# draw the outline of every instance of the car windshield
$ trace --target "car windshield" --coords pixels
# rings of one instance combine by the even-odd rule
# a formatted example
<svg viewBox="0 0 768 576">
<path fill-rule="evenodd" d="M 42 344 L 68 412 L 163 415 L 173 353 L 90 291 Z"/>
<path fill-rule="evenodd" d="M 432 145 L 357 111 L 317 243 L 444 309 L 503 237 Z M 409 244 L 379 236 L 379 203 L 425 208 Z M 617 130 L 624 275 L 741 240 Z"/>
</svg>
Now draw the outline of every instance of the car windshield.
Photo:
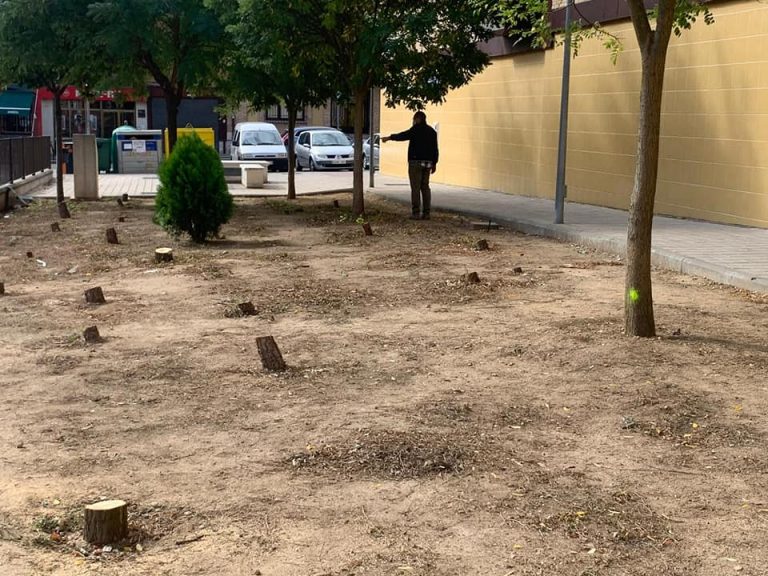
<svg viewBox="0 0 768 576">
<path fill-rule="evenodd" d="M 255 131 L 243 132 L 241 146 L 247 146 L 272 145 L 278 145 L 282 144 L 282 140 L 277 132 L 262 130 Z"/>
<path fill-rule="evenodd" d="M 313 134 L 312 142 L 314 146 L 348 146 L 349 144 L 348 140 L 342 133 L 332 132 L 317 132 Z"/>
</svg>

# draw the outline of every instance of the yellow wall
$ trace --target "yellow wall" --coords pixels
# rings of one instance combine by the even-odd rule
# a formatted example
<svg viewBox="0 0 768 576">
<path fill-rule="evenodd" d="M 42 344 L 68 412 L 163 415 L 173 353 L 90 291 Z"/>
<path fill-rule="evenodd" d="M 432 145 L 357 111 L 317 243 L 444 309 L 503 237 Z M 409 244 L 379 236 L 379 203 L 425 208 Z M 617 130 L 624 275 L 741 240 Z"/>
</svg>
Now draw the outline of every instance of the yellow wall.
<svg viewBox="0 0 768 576">
<path fill-rule="evenodd" d="M 658 213 L 732 223 L 768 227 L 768 5 L 753 0 L 712 7 L 716 20 L 710 27 L 700 22 L 670 44 L 663 108 L 660 171 L 656 207 Z M 439 123 L 441 162 L 433 181 L 539 197 L 553 197 L 555 181 L 563 47 L 551 50 L 495 59 L 490 67 L 468 85 L 451 93 L 444 105 L 426 109 L 429 124 Z M 640 80 L 640 58 L 630 21 L 607 27 L 623 40 L 625 48 L 615 66 L 599 41 L 585 42 L 572 65 L 567 181 L 569 201 L 627 208 L 633 182 Z M 407 144 L 390 142 L 382 150 L 382 172 L 404 176 Z M 412 114 L 405 109 L 382 109 L 382 135 L 408 128 Z"/>
</svg>

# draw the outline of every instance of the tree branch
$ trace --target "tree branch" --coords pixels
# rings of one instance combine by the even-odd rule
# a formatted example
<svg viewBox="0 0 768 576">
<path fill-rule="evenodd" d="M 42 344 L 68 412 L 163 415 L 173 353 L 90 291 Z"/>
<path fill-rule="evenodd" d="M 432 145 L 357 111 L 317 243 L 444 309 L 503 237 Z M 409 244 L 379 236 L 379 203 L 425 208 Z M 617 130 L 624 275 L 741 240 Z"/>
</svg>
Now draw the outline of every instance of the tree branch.
<svg viewBox="0 0 768 576">
<path fill-rule="evenodd" d="M 658 5 L 658 16 L 656 30 L 656 41 L 657 45 L 666 47 L 670 38 L 675 19 L 675 14 L 676 0 L 659 0 Z"/>
<path fill-rule="evenodd" d="M 651 28 L 646 9 L 643 0 L 626 0 L 630 10 L 631 18 L 639 46 L 644 53 L 649 48 L 653 38 L 653 32 Z"/>
</svg>

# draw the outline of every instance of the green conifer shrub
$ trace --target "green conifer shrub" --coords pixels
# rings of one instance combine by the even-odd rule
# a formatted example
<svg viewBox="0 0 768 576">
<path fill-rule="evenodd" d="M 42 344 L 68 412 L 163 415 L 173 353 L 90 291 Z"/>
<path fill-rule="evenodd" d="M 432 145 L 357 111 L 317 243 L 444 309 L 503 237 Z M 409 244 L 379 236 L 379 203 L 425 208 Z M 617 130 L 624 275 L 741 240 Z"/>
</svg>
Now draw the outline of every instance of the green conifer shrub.
<svg viewBox="0 0 768 576">
<path fill-rule="evenodd" d="M 233 211 L 233 200 L 226 183 L 222 164 L 217 152 L 210 146 L 206 144 L 195 134 L 183 136 L 178 140 L 171 154 L 161 166 L 159 172 L 160 183 L 155 201 L 155 222 L 176 238 L 187 232 L 194 242 L 201 243 L 214 236 L 219 232 L 221 226 L 229 220 Z"/>
</svg>

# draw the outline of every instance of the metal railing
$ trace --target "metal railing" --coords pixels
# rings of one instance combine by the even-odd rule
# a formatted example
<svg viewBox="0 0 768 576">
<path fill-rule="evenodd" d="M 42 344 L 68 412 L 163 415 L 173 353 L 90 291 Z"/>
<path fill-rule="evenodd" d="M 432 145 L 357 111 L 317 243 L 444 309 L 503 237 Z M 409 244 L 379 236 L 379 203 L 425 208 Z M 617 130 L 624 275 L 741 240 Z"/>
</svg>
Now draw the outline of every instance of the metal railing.
<svg viewBox="0 0 768 576">
<path fill-rule="evenodd" d="M 5 139 L 0 139 L 0 186 L 19 179 L 23 179 L 36 173 L 51 168 L 51 146 L 49 137 L 12 137 Z"/>
</svg>

